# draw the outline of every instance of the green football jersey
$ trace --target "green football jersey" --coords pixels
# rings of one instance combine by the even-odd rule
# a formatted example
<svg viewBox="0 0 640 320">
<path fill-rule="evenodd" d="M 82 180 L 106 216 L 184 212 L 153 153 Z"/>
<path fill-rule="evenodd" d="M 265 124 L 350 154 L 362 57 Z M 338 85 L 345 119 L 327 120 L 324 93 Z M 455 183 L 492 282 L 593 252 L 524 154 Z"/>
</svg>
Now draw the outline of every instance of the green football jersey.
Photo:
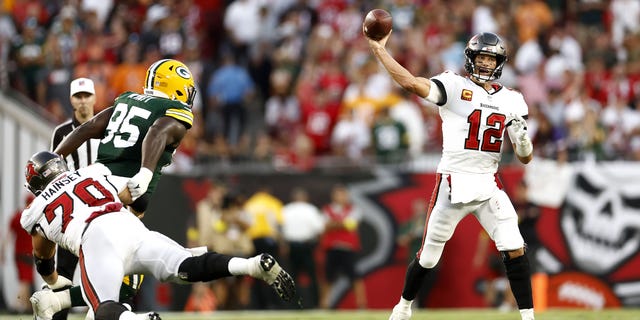
<svg viewBox="0 0 640 320">
<path fill-rule="evenodd" d="M 174 118 L 181 122 L 189 129 L 193 122 L 193 115 L 191 109 L 186 105 L 178 101 L 130 92 L 125 92 L 114 100 L 114 110 L 98 149 L 97 162 L 104 164 L 116 175 L 127 177 L 132 177 L 138 172 L 141 166 L 142 154 L 142 143 L 149 129 L 157 119 L 166 116 Z M 159 160 L 146 194 L 152 194 L 158 182 L 163 167 L 170 164 L 175 148 L 167 146 Z"/>
</svg>

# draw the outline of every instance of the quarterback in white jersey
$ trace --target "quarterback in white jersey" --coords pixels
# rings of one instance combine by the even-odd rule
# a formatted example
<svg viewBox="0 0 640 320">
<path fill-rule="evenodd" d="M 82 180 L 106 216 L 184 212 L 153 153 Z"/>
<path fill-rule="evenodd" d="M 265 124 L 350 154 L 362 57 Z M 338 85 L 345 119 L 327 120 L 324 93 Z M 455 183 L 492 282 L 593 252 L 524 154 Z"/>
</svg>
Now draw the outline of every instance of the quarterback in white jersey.
<svg viewBox="0 0 640 320">
<path fill-rule="evenodd" d="M 150 273 L 159 280 L 186 283 L 202 281 L 206 282 L 219 278 L 237 275 L 248 275 L 266 281 L 284 301 L 289 301 L 295 294 L 295 282 L 269 254 L 263 254 L 247 259 L 198 250 L 187 249 L 160 233 L 148 230 L 138 218 L 124 207 L 119 195 L 129 203 L 131 198 L 126 186 L 128 178 L 112 176 L 109 169 L 99 163 L 74 171 L 69 171 L 60 155 L 45 151 L 34 154 L 27 164 L 25 173 L 28 189 L 37 196 L 29 207 L 23 211 L 20 223 L 32 236 L 37 271 L 53 290 L 70 284 L 69 280 L 56 274 L 54 257 L 56 244 L 79 256 L 81 285 L 83 298 L 92 309 L 96 319 L 160 319 L 156 313 L 135 314 L 123 304 L 118 302 L 122 278 L 125 274 L 140 273 Z M 68 291 L 40 291 L 32 297 L 32 303 L 37 304 L 36 316 L 49 320 L 54 313 L 71 304 Z"/>
<path fill-rule="evenodd" d="M 522 94 L 493 81 L 499 78 L 507 58 L 506 46 L 499 36 L 488 32 L 475 35 L 469 41 L 465 49 L 467 77 L 447 71 L 429 79 L 413 75 L 393 58 L 384 47 L 391 33 L 379 40 L 367 39 L 374 55 L 395 81 L 403 88 L 439 106 L 442 123 L 443 146 L 442 157 L 437 169 L 437 180 L 428 211 L 422 246 L 407 269 L 404 287 L 400 300 L 393 309 L 390 320 L 410 320 L 412 304 L 423 280 L 437 264 L 441 256 L 446 242 L 451 238 L 458 223 L 470 213 L 474 215 L 501 252 L 509 282 L 523 320 L 534 319 L 529 263 L 525 251 L 525 244 L 518 227 L 518 217 L 512 204 L 496 176 L 506 130 L 509 134 L 518 160 L 525 164 L 531 161 L 533 147 L 527 131 L 525 118 L 528 114 L 528 108 Z"/>
<path fill-rule="evenodd" d="M 449 175 L 452 186 L 451 195 L 453 203 L 467 203 L 474 200 L 485 200 L 491 197 L 498 189 L 494 176 L 497 171 L 500 160 L 505 128 L 517 115 L 525 119 L 528 113 L 527 106 L 521 93 L 493 82 L 488 89 L 479 85 L 468 77 L 463 77 L 447 70 L 431 79 L 433 95 L 439 90 L 440 99 L 433 102 L 439 105 L 439 111 L 442 121 L 443 150 L 437 172 Z"/>
</svg>

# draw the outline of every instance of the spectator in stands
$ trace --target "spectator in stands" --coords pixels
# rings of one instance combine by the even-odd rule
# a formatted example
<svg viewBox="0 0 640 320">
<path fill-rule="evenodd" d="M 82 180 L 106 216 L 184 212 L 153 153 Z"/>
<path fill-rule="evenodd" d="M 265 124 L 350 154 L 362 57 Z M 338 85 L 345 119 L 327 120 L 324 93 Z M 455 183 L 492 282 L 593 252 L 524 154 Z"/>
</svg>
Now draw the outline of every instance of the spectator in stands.
<svg viewBox="0 0 640 320">
<path fill-rule="evenodd" d="M 407 159 L 409 143 L 409 138 L 407 130 L 403 123 L 391 117 L 390 111 L 390 107 L 383 107 L 378 113 L 372 128 L 372 143 L 376 157 L 378 162 L 387 164 L 400 163 Z"/>
<path fill-rule="evenodd" d="M 316 260 L 314 255 L 318 242 L 319 236 L 324 232 L 324 217 L 320 211 L 316 206 L 309 202 L 309 196 L 307 190 L 303 188 L 294 188 L 291 192 L 291 201 L 283 207 L 282 212 L 284 221 L 282 233 L 288 247 L 289 269 L 291 275 L 298 284 L 298 290 L 305 288 L 306 294 L 301 293 L 301 297 L 305 308 L 314 308 L 318 306 L 319 291 L 316 269 Z"/>
<path fill-rule="evenodd" d="M 285 69 L 278 69 L 271 73 L 271 96 L 266 100 L 265 107 L 265 118 L 264 120 L 267 132 L 277 146 L 288 146 L 292 143 L 295 131 L 300 123 L 300 105 L 296 96 L 292 94 L 293 81 L 291 72 Z"/>
<path fill-rule="evenodd" d="M 171 13 L 159 21 L 158 29 L 159 33 L 157 41 L 161 55 L 166 58 L 175 58 L 183 53 L 186 42 L 186 38 L 187 36 L 182 28 L 180 17 L 175 13 Z"/>
<path fill-rule="evenodd" d="M 331 135 L 337 119 L 340 107 L 340 104 L 334 100 L 331 100 L 330 94 L 320 89 L 308 99 L 301 102 L 302 116 L 302 125 L 304 129 L 304 133 L 312 140 L 313 152 L 316 156 L 329 154 L 331 150 Z"/>
<path fill-rule="evenodd" d="M 364 282 L 356 269 L 358 254 L 361 249 L 358 227 L 361 217 L 361 211 L 352 203 L 350 193 L 346 185 L 336 184 L 331 188 L 331 202 L 322 207 L 322 212 L 326 220 L 325 227 L 325 232 L 322 239 L 322 247 L 325 251 L 325 281 L 320 304 L 321 308 L 335 308 L 333 301 L 329 301 L 332 289 L 339 276 L 346 276 L 353 287 L 357 309 L 367 309 L 367 300 Z"/>
<path fill-rule="evenodd" d="M 361 163 L 366 160 L 365 158 L 367 149 L 371 143 L 371 131 L 369 126 L 362 120 L 354 116 L 355 110 L 351 109 L 342 113 L 332 133 L 331 142 L 331 146 L 334 154 L 343 157 L 354 163 Z"/>
<path fill-rule="evenodd" d="M 86 54 L 86 61 L 79 63 L 75 66 L 74 73 L 74 78 L 83 77 L 92 79 L 94 83 L 96 100 L 95 110 L 96 114 L 105 109 L 111 106 L 112 102 L 108 93 L 109 85 L 108 81 L 111 79 L 114 69 L 114 65 L 112 62 L 105 60 L 105 49 L 101 39 L 95 39 L 88 44 L 87 43 Z"/>
<path fill-rule="evenodd" d="M 248 71 L 256 87 L 256 94 L 259 101 L 263 102 L 269 97 L 271 88 L 270 79 L 270 75 L 274 69 L 272 54 L 274 47 L 274 40 L 276 24 L 275 18 L 268 5 L 262 5 L 259 10 L 260 28 L 259 35 L 256 42 L 252 43 L 249 49 L 247 65 Z"/>
<path fill-rule="evenodd" d="M 62 65 L 67 68 L 71 68 L 76 61 L 78 48 L 81 44 L 82 31 L 80 26 L 77 21 L 77 12 L 75 8 L 71 6 L 65 6 L 60 11 L 48 32 L 47 41 L 47 52 L 52 52 L 48 50 L 54 50 L 58 51 L 62 60 Z"/>
<path fill-rule="evenodd" d="M 45 6 L 45 3 L 38 1 L 3 1 L 3 4 L 11 8 L 12 14 L 14 18 L 17 26 L 22 26 L 30 20 L 33 20 L 37 24 L 42 26 L 47 25 L 50 18 L 50 14 Z"/>
<path fill-rule="evenodd" d="M 60 11 L 49 30 L 45 44 L 45 49 L 48 58 L 47 65 L 48 72 L 47 83 L 47 103 L 50 108 L 55 108 L 57 104 L 63 109 L 66 117 L 70 117 L 73 112 L 68 98 L 69 88 L 69 84 L 71 80 L 74 65 L 77 60 L 77 54 L 78 48 L 81 44 L 82 31 L 76 20 L 77 14 L 75 8 L 68 6 L 64 6 Z"/>
<path fill-rule="evenodd" d="M 629 152 L 630 147 L 629 143 L 632 136 L 633 131 L 640 127 L 640 112 L 631 107 L 621 99 L 616 99 L 606 107 L 602 113 L 601 118 L 606 131 L 606 141 L 605 148 L 609 159 L 616 160 L 623 159 L 625 154 Z"/>
<path fill-rule="evenodd" d="M 474 8 L 472 16 L 472 24 L 471 33 L 475 34 L 483 32 L 490 32 L 495 33 L 499 32 L 499 23 L 496 18 L 496 10 L 498 5 L 494 1 L 488 0 L 479 0 L 477 6 Z"/>
<path fill-rule="evenodd" d="M 223 184 L 217 183 L 210 187 L 205 197 L 196 203 L 196 224 L 198 231 L 198 246 L 206 246 L 208 249 L 213 251 L 216 244 L 213 237 L 214 233 L 212 230 L 214 226 L 214 222 L 222 215 L 222 208 L 223 200 L 226 195 L 227 191 L 226 187 Z"/>
<path fill-rule="evenodd" d="M 209 109 L 207 113 L 206 126 L 207 135 L 212 135 L 223 134 L 227 144 L 235 150 L 242 149 L 240 144 L 247 132 L 247 121 L 248 103 L 255 93 L 254 84 L 250 77 L 246 68 L 238 64 L 236 59 L 232 52 L 226 51 L 222 53 L 221 66 L 212 74 L 208 84 L 207 93 L 207 97 L 209 101 Z"/>
<path fill-rule="evenodd" d="M 259 31 L 261 27 L 260 10 L 261 6 L 266 5 L 256 0 L 238 0 L 230 3 L 225 10 L 224 19 L 224 25 L 226 33 L 228 37 L 227 41 L 231 47 L 233 56 L 236 58 L 239 64 L 243 65 L 248 61 L 249 51 L 249 47 L 258 40 Z"/>
<path fill-rule="evenodd" d="M 602 107 L 596 100 L 590 98 L 586 92 L 580 92 L 578 96 L 574 97 L 566 106 L 565 113 L 566 126 L 568 130 L 567 135 L 563 142 L 568 154 L 570 161 L 602 160 L 603 156 L 602 143 L 604 139 L 604 130 L 595 114 L 599 113 Z"/>
<path fill-rule="evenodd" d="M 246 233 L 250 223 L 248 215 L 242 209 L 242 199 L 237 195 L 230 194 L 223 185 L 216 185 L 211 188 L 207 197 L 199 202 L 197 206 L 197 222 L 201 244 L 213 251 L 224 254 L 231 254 L 241 257 L 249 257 L 254 251 L 253 243 Z M 231 277 L 222 281 L 212 282 L 213 290 L 216 297 L 216 304 L 219 309 L 241 309 L 249 306 L 249 283 L 245 277 Z"/>
<path fill-rule="evenodd" d="M 278 149 L 274 158 L 274 166 L 276 170 L 295 172 L 309 172 L 315 168 L 318 160 L 318 158 L 315 154 L 315 149 L 314 142 L 307 134 L 297 129 L 293 134 L 293 140 L 291 145 L 279 148 Z"/>
<path fill-rule="evenodd" d="M 537 123 L 537 127 L 531 141 L 536 147 L 534 156 L 546 159 L 553 159 L 557 157 L 559 150 L 559 142 L 563 137 L 563 133 L 555 127 L 548 116 L 543 112 L 537 112 L 529 118 Z"/>
<path fill-rule="evenodd" d="M 281 231 L 283 222 L 282 209 L 283 206 L 282 201 L 273 195 L 268 186 L 262 186 L 245 201 L 243 209 L 248 213 L 251 222 L 247 232 L 249 236 L 252 240 L 255 252 L 263 252 L 268 253 L 277 259 L 280 253 Z M 251 291 L 253 295 L 252 303 L 254 308 L 265 309 L 275 309 L 280 308 L 280 304 L 277 299 L 277 296 L 273 294 L 268 286 L 265 286 L 255 281 Z"/>
<path fill-rule="evenodd" d="M 11 56 L 17 65 L 17 69 L 15 73 L 17 88 L 27 95 L 31 99 L 44 106 L 46 90 L 45 83 L 46 74 L 44 45 L 45 39 L 36 19 L 28 19 L 22 26 L 22 30 L 20 34 L 14 41 Z"/>
<path fill-rule="evenodd" d="M 545 1 L 539 0 L 525 0 L 516 4 L 514 22 L 515 22 L 518 35 L 518 39 L 521 44 L 531 40 L 536 41 L 539 39 L 540 35 L 547 31 L 553 24 L 553 15 L 550 8 Z"/>
<path fill-rule="evenodd" d="M 342 98 L 342 105 L 345 110 L 352 109 L 355 111 L 354 117 L 365 123 L 370 127 L 373 123 L 375 114 L 380 107 L 384 104 L 384 99 L 390 91 L 390 78 L 382 73 L 376 61 L 372 59 L 366 59 L 357 66 L 351 66 L 355 69 L 350 73 L 350 82 L 346 88 Z"/>
<path fill-rule="evenodd" d="M 407 92 L 398 87 L 394 87 L 392 93 L 398 100 L 390 110 L 390 116 L 404 125 L 407 131 L 408 141 L 408 155 L 412 158 L 418 158 L 423 152 L 427 132 L 428 123 L 423 117 L 422 113 L 423 111 L 416 101 L 413 101 Z"/>
<path fill-rule="evenodd" d="M 118 64 L 115 67 L 112 74 L 108 80 L 109 95 L 115 100 L 116 95 L 129 91 L 140 93 L 142 88 L 140 84 L 144 82 L 148 65 L 151 65 L 141 61 L 141 48 L 139 42 L 135 41 L 130 41 L 122 49 Z M 154 59 L 153 61 L 158 61 Z"/>
</svg>

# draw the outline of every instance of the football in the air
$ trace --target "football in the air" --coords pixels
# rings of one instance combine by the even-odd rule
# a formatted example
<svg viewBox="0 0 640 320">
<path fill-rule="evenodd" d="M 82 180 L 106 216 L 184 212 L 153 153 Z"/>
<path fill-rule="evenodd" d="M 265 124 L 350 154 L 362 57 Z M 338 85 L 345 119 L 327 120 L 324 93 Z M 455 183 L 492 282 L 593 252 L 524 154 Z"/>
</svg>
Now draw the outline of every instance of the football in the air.
<svg viewBox="0 0 640 320">
<path fill-rule="evenodd" d="M 390 32 L 392 28 L 392 17 L 389 12 L 382 9 L 374 9 L 369 11 L 364 20 L 363 25 L 363 31 L 366 36 L 374 40 L 380 40 Z"/>
</svg>

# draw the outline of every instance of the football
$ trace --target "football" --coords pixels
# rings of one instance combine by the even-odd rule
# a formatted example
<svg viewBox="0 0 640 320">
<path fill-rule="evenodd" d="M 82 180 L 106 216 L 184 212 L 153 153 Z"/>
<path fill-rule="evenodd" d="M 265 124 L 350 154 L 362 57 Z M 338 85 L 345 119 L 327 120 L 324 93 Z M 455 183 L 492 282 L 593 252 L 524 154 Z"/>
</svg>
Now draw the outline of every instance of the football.
<svg viewBox="0 0 640 320">
<path fill-rule="evenodd" d="M 363 25 L 363 31 L 366 36 L 374 40 L 380 40 L 390 32 L 392 28 L 392 17 L 389 12 L 382 9 L 374 9 L 369 11 L 364 20 Z"/>
</svg>

